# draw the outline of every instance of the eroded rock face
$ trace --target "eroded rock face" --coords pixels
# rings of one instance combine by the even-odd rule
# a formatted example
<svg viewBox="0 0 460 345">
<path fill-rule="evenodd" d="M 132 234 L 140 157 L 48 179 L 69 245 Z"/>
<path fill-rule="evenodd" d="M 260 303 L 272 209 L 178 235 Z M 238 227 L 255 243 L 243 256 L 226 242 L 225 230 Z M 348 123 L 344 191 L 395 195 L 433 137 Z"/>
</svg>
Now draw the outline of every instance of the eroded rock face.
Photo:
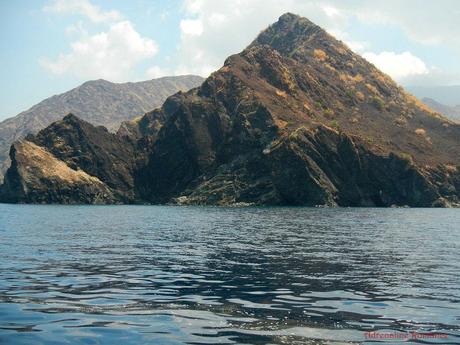
<svg viewBox="0 0 460 345">
<path fill-rule="evenodd" d="M 107 131 L 103 126 L 96 127 L 69 113 L 63 120 L 54 123 L 34 136 L 27 137 L 28 140 L 46 149 L 73 169 L 80 169 L 99 179 L 112 189 L 120 202 L 130 203 L 134 201 L 134 182 L 132 177 L 136 158 L 135 145 L 132 141 L 120 137 Z"/>
<path fill-rule="evenodd" d="M 307 201 L 311 205 L 370 206 L 408 205 L 430 207 L 442 200 L 442 193 L 429 176 L 430 172 L 417 167 L 411 160 L 406 157 L 394 154 L 384 155 L 375 152 L 357 138 L 351 137 L 326 127 L 319 127 L 314 130 L 299 129 L 272 149 L 268 154 L 276 187 L 288 204 L 303 204 Z M 453 179 L 445 182 L 453 187 Z M 455 203 L 459 200 L 452 198 Z"/>
<path fill-rule="evenodd" d="M 394 83 L 391 79 L 310 21 L 288 13 L 267 29 L 244 51 L 228 58 L 223 67 L 214 73 L 198 88 L 171 96 L 161 108 L 123 126 L 115 136 L 70 117 L 29 139 L 48 150 L 72 168 L 78 168 L 95 177 L 111 188 L 118 201 L 134 202 L 227 205 L 232 204 L 334 206 L 456 206 L 459 198 L 460 126 L 429 109 Z"/>
<path fill-rule="evenodd" d="M 109 188 L 96 177 L 92 176 L 81 170 L 74 170 L 45 149 L 27 140 L 15 142 L 11 149 L 12 164 L 7 173 L 5 183 L 2 187 L 2 201 L 6 202 L 45 203 L 89 203 L 93 204 L 102 203 L 116 203 L 117 199 Z"/>
<path fill-rule="evenodd" d="M 241 156 L 230 164 L 218 168 L 212 177 L 201 182 L 174 200 L 180 204 L 257 204 L 323 206 L 375 206 L 380 207 L 397 206 L 438 207 L 449 206 L 458 206 L 458 174 L 440 173 L 438 169 L 426 170 L 419 167 L 409 158 L 395 154 L 383 155 L 370 149 L 356 137 L 350 137 L 331 128 L 323 126 L 315 129 L 300 128 L 263 150 L 248 156 Z"/>
</svg>

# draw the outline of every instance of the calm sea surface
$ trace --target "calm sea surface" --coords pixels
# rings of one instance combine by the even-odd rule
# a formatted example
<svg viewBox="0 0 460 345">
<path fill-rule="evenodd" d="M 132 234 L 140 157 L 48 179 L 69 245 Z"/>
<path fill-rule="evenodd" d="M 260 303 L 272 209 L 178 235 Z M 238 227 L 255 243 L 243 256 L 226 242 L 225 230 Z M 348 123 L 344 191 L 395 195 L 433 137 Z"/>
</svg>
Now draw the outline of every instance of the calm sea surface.
<svg viewBox="0 0 460 345">
<path fill-rule="evenodd" d="M 460 344 L 460 209 L 358 209 L 262 208 L 163 207 L 157 206 L 46 206 L 0 205 L 0 344 L 325 344 L 401 344 L 405 341 L 417 343 Z M 408 337 L 388 340 L 374 337 Z"/>
</svg>

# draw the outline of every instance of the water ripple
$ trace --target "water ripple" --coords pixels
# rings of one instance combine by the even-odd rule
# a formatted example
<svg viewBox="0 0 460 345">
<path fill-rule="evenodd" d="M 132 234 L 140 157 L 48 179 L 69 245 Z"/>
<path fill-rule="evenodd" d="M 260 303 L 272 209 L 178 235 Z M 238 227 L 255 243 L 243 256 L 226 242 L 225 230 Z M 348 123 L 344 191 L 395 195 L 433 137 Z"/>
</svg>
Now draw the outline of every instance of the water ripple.
<svg viewBox="0 0 460 345">
<path fill-rule="evenodd" d="M 408 209 L 227 208 L 120 206 L 50 206 L 0 205 L 0 343 L 29 344 L 65 343 L 82 344 L 242 344 L 372 344 L 376 339 L 366 339 L 365 332 L 437 332 L 448 336 L 443 339 L 410 339 L 415 343 L 460 344 L 460 213 L 456 210 Z"/>
</svg>

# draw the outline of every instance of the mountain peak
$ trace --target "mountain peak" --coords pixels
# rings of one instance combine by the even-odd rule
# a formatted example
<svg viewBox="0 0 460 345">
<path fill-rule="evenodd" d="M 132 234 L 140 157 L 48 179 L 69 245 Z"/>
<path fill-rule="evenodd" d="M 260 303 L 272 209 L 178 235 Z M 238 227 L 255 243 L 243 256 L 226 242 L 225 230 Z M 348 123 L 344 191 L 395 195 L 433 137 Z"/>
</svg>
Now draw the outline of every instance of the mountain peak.
<svg viewBox="0 0 460 345">
<path fill-rule="evenodd" d="M 297 21 L 298 20 L 302 18 L 302 17 L 291 12 L 286 12 L 279 17 L 278 21 L 287 22 Z"/>
<path fill-rule="evenodd" d="M 63 117 L 63 121 L 68 122 L 76 121 L 80 121 L 80 117 L 79 119 L 77 116 L 72 113 L 68 113 L 67 115 Z"/>
<path fill-rule="evenodd" d="M 253 41 L 249 47 L 260 45 L 268 45 L 282 53 L 289 55 L 307 42 L 311 43 L 315 39 L 323 40 L 326 39 L 333 39 L 326 31 L 306 18 L 288 12 L 279 17 L 278 21 L 271 25 L 259 34 L 257 38 Z"/>
<path fill-rule="evenodd" d="M 278 25 L 282 24 L 287 25 L 292 25 L 297 23 L 301 23 L 303 25 L 312 25 L 316 26 L 316 24 L 315 24 L 308 19 L 306 18 L 290 12 L 287 12 L 280 16 L 278 20 L 274 25 Z"/>
<path fill-rule="evenodd" d="M 51 125 L 49 126 L 56 125 L 65 124 L 68 126 L 74 127 L 77 126 L 81 127 L 82 126 L 86 127 L 91 124 L 80 117 L 72 113 L 68 113 L 67 115 L 63 117 L 61 121 L 58 120 Z M 99 126 L 97 127 L 102 127 L 105 129 L 107 129 L 103 126 Z"/>
<path fill-rule="evenodd" d="M 92 88 L 107 85 L 113 85 L 114 83 L 104 79 L 97 79 L 93 80 L 90 80 L 85 82 L 78 87 L 83 89 L 86 88 Z"/>
</svg>

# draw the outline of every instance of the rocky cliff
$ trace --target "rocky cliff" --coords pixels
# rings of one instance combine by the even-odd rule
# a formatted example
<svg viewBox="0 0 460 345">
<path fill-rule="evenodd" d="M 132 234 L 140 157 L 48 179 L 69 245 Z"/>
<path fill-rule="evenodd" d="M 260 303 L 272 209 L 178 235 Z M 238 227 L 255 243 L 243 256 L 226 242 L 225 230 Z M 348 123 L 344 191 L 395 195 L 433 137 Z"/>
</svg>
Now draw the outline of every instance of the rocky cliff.
<svg viewBox="0 0 460 345">
<path fill-rule="evenodd" d="M 13 144 L 10 151 L 12 163 L 5 176 L 5 182 L 3 188 L 3 198 L 9 202 L 52 203 L 127 203 L 135 201 L 133 190 L 134 186 L 132 177 L 135 163 L 135 147 L 131 141 L 121 138 L 110 132 L 103 126 L 95 127 L 73 115 L 69 114 L 60 121 L 54 123 L 34 136 L 29 134 L 25 139 Z"/>
<path fill-rule="evenodd" d="M 102 125 L 114 132 L 123 121 L 130 120 L 162 105 L 166 98 L 180 90 L 186 91 L 201 84 L 204 79 L 198 76 L 188 75 L 186 76 L 168 77 L 133 83 L 114 83 L 104 80 L 89 81 L 76 88 L 62 94 L 56 95 L 42 101 L 28 110 L 21 113 L 0 123 L 0 182 L 9 164 L 8 155 L 10 145 L 16 140 L 24 138 L 28 134 L 34 134 L 54 122 L 63 118 L 66 114 L 71 113 L 95 125 Z"/>
<path fill-rule="evenodd" d="M 232 56 L 198 88 L 169 97 L 162 107 L 122 126 L 114 139 L 114 147 L 105 147 L 102 166 L 100 156 L 88 155 L 85 165 L 80 160 L 84 139 L 78 144 L 62 137 L 74 137 L 74 127 L 60 132 L 52 127 L 28 139 L 76 171 L 83 171 L 108 186 L 119 202 L 135 202 L 226 205 L 231 204 L 378 206 L 404 205 L 415 206 L 443 206 L 458 205 L 460 188 L 460 126 L 436 113 L 398 86 L 387 76 L 307 19 L 288 13 L 262 33 L 242 52 Z M 13 149 L 11 153 L 14 165 L 8 173 L 2 194 L 15 194 L 11 191 L 24 181 L 17 177 L 21 165 Z M 44 174 L 37 186 L 29 185 L 19 199 L 29 202 L 31 193 L 50 181 Z M 127 159 L 110 168 L 121 146 L 131 149 L 132 160 Z M 109 175 L 117 171 L 121 165 L 123 183 Z M 102 146 L 102 142 L 93 141 L 91 152 Z M 88 202 L 77 193 L 73 201 Z M 106 202 L 114 202 L 109 196 Z M 58 202 L 70 202 L 64 198 Z"/>
<path fill-rule="evenodd" d="M 89 203 L 93 204 L 102 203 L 113 203 L 117 201 L 109 188 L 101 181 L 96 177 L 92 176 L 81 170 L 74 170 L 62 161 L 57 158 L 45 149 L 30 142 L 25 140 L 16 142 L 11 146 L 11 153 L 13 158 L 11 167 L 8 169 L 6 181 L 3 187 L 6 191 L 2 196 L 3 201 L 8 202 L 55 203 Z"/>
</svg>

